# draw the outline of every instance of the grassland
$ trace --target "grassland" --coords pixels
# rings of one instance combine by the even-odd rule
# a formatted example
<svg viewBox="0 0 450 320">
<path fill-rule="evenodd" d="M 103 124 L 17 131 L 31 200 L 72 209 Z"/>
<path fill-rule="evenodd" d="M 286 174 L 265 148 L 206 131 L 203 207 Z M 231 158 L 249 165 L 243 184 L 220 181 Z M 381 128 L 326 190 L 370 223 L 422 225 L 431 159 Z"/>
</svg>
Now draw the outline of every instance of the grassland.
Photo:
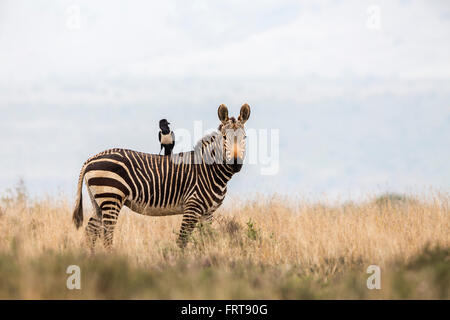
<svg viewBox="0 0 450 320">
<path fill-rule="evenodd" d="M 359 203 L 329 204 L 290 199 L 279 196 L 270 197 L 255 196 L 250 200 L 234 199 L 233 204 L 218 210 L 212 223 L 198 226 L 189 245 L 183 252 L 176 247 L 175 241 L 181 217 L 145 217 L 126 210 L 122 212 L 116 229 L 113 249 L 107 252 L 99 245 L 94 255 L 85 247 L 83 230 L 77 231 L 71 221 L 73 199 L 53 198 L 30 200 L 19 189 L 9 194 L 4 194 L 0 203 L 0 298 L 27 299 L 105 299 L 383 299 L 450 299 L 450 228 L 449 195 L 436 193 L 419 196 L 394 196 L 374 197 Z M 66 267 L 77 264 L 81 269 L 81 290 L 67 290 L 66 285 Z M 365 284 L 370 275 L 365 272 L 369 265 L 378 265 L 381 269 L 381 290 L 368 290 Z M 85 206 L 85 219 L 90 214 L 89 206 Z"/>
</svg>

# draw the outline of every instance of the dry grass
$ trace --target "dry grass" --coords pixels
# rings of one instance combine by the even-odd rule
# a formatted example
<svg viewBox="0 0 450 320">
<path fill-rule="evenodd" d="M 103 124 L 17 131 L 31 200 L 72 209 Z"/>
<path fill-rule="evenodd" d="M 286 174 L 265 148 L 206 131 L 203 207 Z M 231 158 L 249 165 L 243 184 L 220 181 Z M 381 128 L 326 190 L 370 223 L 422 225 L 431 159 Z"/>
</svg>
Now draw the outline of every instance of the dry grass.
<svg viewBox="0 0 450 320">
<path fill-rule="evenodd" d="M 449 298 L 449 258 L 450 236 L 449 196 L 444 193 L 426 197 L 390 198 L 373 199 L 359 204 L 351 203 L 333 205 L 290 200 L 279 197 L 268 198 L 258 197 L 245 201 L 236 200 L 232 206 L 220 208 L 216 213 L 212 225 L 201 225 L 195 232 L 187 249 L 183 252 L 176 247 L 175 241 L 181 217 L 145 217 L 126 210 L 121 212 L 114 239 L 114 248 L 108 253 L 99 245 L 94 256 L 85 248 L 83 231 L 77 231 L 71 222 L 72 204 L 65 199 L 43 199 L 35 201 L 16 201 L 12 198 L 0 205 L 0 298 L 191 298 L 195 299 L 238 298 L 274 299 L 323 298 Z M 81 291 L 70 291 L 65 288 L 66 275 L 65 270 L 69 264 L 80 265 L 83 275 Z M 380 266 L 382 271 L 382 290 L 367 290 L 366 285 L 366 267 L 374 264 Z M 89 206 L 85 206 L 85 222 L 90 214 Z"/>
</svg>

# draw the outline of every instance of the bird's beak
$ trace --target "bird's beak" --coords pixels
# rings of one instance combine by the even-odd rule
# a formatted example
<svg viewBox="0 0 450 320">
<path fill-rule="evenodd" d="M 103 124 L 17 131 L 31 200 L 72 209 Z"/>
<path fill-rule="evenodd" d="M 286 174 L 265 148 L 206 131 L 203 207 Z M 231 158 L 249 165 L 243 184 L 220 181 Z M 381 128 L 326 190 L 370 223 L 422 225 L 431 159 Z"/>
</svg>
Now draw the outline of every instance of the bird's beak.
<svg viewBox="0 0 450 320">
<path fill-rule="evenodd" d="M 169 121 L 167 124 L 170 125 Z"/>
</svg>

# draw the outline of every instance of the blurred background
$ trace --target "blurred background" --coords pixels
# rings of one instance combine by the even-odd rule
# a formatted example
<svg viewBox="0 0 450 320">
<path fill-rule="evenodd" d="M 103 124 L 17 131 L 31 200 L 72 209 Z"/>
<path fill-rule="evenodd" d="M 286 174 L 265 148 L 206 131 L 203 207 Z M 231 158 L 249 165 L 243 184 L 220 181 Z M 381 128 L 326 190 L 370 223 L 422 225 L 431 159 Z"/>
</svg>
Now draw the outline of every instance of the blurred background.
<svg viewBox="0 0 450 320">
<path fill-rule="evenodd" d="M 159 153 L 158 120 L 166 117 L 175 129 L 194 130 L 194 121 L 202 120 L 205 129 L 218 127 L 217 108 L 221 102 L 227 104 L 231 115 L 237 116 L 241 105 L 247 101 L 253 109 L 246 127 L 258 130 L 279 129 L 279 171 L 273 175 L 260 175 L 261 164 L 248 165 L 230 182 L 229 191 L 233 195 L 260 192 L 340 199 L 357 199 L 368 193 L 407 192 L 429 188 L 450 190 L 450 5 L 448 1 L 264 1 L 246 3 L 239 1 L 50 1 L 0 0 L 0 190 L 5 191 L 23 178 L 31 195 L 63 193 L 74 197 L 79 172 L 84 161 L 90 156 L 110 147 L 122 147 L 152 153 Z"/>
</svg>

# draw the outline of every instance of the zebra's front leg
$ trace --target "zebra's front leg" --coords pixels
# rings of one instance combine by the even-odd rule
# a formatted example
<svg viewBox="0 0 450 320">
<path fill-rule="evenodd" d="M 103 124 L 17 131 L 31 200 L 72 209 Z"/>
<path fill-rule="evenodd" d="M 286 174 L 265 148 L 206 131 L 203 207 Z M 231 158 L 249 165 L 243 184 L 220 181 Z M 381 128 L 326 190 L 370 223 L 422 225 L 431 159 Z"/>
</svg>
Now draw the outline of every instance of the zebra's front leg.
<svg viewBox="0 0 450 320">
<path fill-rule="evenodd" d="M 213 212 L 207 212 L 207 213 L 203 215 L 202 220 L 203 221 L 206 223 L 212 223 L 213 217 Z"/>
<path fill-rule="evenodd" d="M 197 211 L 194 207 L 190 209 L 186 209 L 184 212 L 179 235 L 177 242 L 178 246 L 182 249 L 186 247 L 189 237 L 194 229 L 197 223 L 201 217 L 201 213 L 197 208 Z"/>
</svg>

